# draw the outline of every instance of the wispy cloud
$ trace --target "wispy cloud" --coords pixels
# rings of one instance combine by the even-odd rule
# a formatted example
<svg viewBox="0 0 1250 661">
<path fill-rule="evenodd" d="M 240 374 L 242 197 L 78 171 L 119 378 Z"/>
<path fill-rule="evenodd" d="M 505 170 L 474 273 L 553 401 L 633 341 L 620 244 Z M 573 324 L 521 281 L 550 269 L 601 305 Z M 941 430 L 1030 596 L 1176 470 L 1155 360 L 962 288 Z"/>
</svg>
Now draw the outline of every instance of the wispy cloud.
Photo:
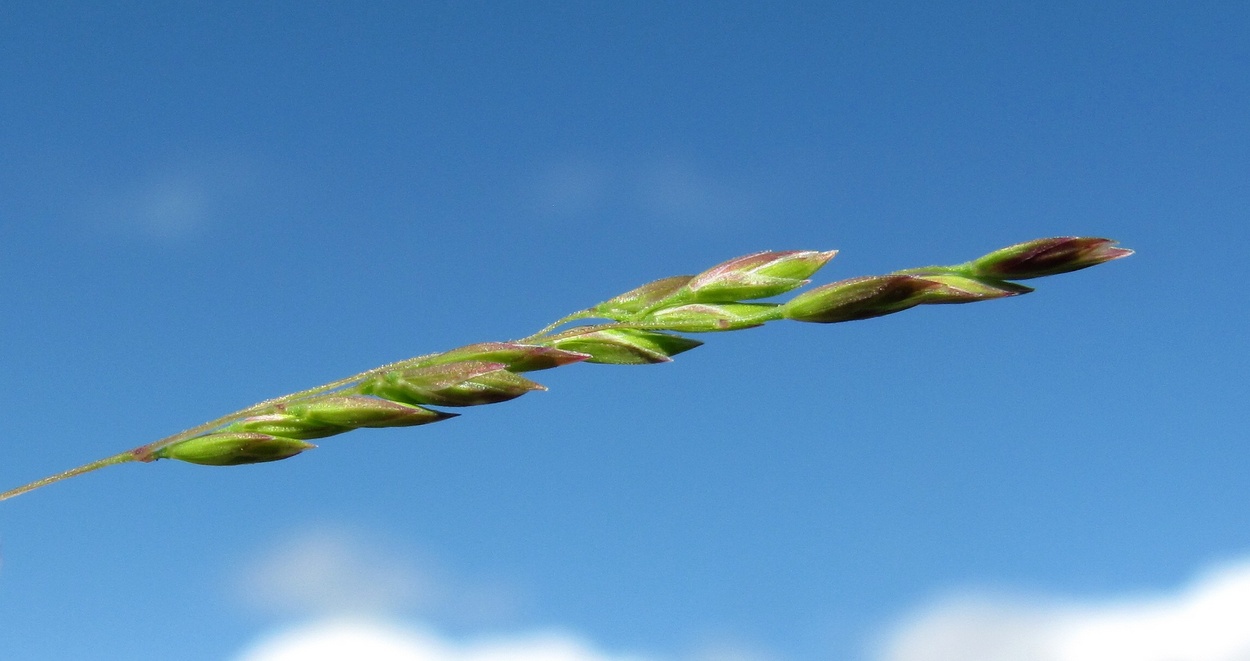
<svg viewBox="0 0 1250 661">
<path fill-rule="evenodd" d="M 306 623 L 271 632 L 239 654 L 237 661 L 544 661 L 657 661 L 658 657 L 606 652 L 587 636 L 559 628 L 531 627 L 506 633 L 445 635 L 430 623 L 445 623 L 460 631 L 483 631 L 516 621 L 520 607 L 516 592 L 496 583 L 455 575 L 425 554 L 349 526 L 321 525 L 286 534 L 253 555 L 232 579 L 247 607 Z M 746 642 L 720 638 L 704 641 L 690 653 L 666 657 L 666 661 L 774 661 L 778 658 Z"/>
<path fill-rule="evenodd" d="M 287 616 L 387 615 L 420 614 L 463 623 L 478 623 L 505 620 L 515 615 L 519 601 L 514 591 L 502 585 L 468 580 L 456 576 L 427 555 L 346 527 L 322 526 L 291 533 L 255 554 L 235 579 L 240 594 L 248 606 L 272 614 Z"/>
<path fill-rule="evenodd" d="M 173 164 L 153 165 L 132 175 L 97 184 L 98 189 L 85 195 L 78 213 L 88 226 L 111 234 L 137 236 L 168 243 L 186 242 L 208 231 L 225 217 L 238 212 L 252 192 L 256 174 L 253 167 L 238 159 L 215 159 L 205 158 L 181 161 Z"/>
<path fill-rule="evenodd" d="M 571 221 L 587 220 L 606 213 L 627 214 L 639 221 L 670 224 L 700 224 L 740 220 L 758 205 L 758 197 L 746 183 L 719 168 L 691 158 L 665 157 L 626 163 L 580 158 L 557 160 L 535 170 L 525 188 L 538 215 L 554 220 Z"/>
<path fill-rule="evenodd" d="M 657 218 L 668 221 L 702 222 L 738 219 L 754 206 L 754 198 L 747 188 L 733 185 L 725 175 L 717 176 L 708 168 L 701 168 L 691 161 L 676 159 L 666 159 L 648 165 L 642 170 L 636 183 L 638 199 L 644 209 Z"/>
<path fill-rule="evenodd" d="M 532 183 L 533 201 L 537 210 L 544 215 L 571 219 L 592 214 L 606 204 L 612 192 L 613 177 L 607 167 L 587 159 L 567 159 L 550 164 L 537 172 Z"/>
<path fill-rule="evenodd" d="M 1095 602 L 983 595 L 967 595 L 942 599 L 899 624 L 885 640 L 878 657 L 882 661 L 1245 661 L 1250 658 L 1250 561 L 1218 567 L 1175 592 Z"/>
<path fill-rule="evenodd" d="M 131 201 L 134 221 L 146 232 L 163 239 L 181 239 L 199 230 L 207 221 L 212 210 L 213 201 L 207 182 L 183 175 L 152 181 L 138 190 Z"/>
</svg>

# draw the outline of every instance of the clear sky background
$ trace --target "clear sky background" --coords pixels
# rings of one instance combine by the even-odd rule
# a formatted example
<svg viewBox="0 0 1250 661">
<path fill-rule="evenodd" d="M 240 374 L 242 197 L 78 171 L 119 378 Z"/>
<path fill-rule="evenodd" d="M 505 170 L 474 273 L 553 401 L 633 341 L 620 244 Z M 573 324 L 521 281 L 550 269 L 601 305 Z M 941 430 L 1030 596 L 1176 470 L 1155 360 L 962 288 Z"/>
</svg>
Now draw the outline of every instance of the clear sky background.
<svg viewBox="0 0 1250 661">
<path fill-rule="evenodd" d="M 0 504 L 0 658 L 259 661 L 328 658 L 335 644 L 376 659 L 755 661 L 1147 660 L 1232 661 L 1250 650 L 1250 450 L 1246 443 L 1250 133 L 1250 5 L 1241 2 L 973 3 L 550 3 L 8 2 L 0 10 L 0 488 L 11 486 L 140 444 L 255 402 L 419 353 L 528 334 L 562 315 L 643 283 L 763 249 L 840 249 L 817 282 L 963 259 L 1027 239 L 1068 234 L 1114 237 L 1139 254 L 1099 268 L 1039 281 L 1033 295 L 831 326 L 787 324 L 716 336 L 668 366 L 576 366 L 536 375 L 549 391 L 423 428 L 358 431 L 280 464 L 218 469 L 165 462 L 115 467 Z M 322 657 L 290 652 L 312 639 Z"/>
</svg>

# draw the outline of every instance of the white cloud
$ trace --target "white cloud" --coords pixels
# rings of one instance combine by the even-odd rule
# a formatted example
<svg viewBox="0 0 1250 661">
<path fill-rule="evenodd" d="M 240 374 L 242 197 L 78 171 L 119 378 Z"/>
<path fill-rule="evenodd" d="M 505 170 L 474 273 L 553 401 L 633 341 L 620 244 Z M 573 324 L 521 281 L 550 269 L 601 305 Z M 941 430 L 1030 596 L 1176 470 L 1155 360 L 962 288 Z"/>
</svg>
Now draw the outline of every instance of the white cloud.
<svg viewBox="0 0 1250 661">
<path fill-rule="evenodd" d="M 186 176 L 153 181 L 137 192 L 133 201 L 134 220 L 150 233 L 161 238 L 181 238 L 197 230 L 207 219 L 211 210 L 210 194 L 204 182 Z"/>
<path fill-rule="evenodd" d="M 276 613 L 387 613 L 421 606 L 433 598 L 437 589 L 432 578 L 423 573 L 413 560 L 384 550 L 347 531 L 323 528 L 302 531 L 282 540 L 258 554 L 244 570 L 239 582 L 244 598 L 252 605 Z"/>
<path fill-rule="evenodd" d="M 664 158 L 645 160 L 640 162 L 611 164 L 589 159 L 580 158 L 555 161 L 536 170 L 526 189 L 540 215 L 563 220 L 586 220 L 608 212 L 624 212 L 639 220 L 655 222 L 697 224 L 738 220 L 757 205 L 756 197 L 743 182 L 732 181 L 722 169 L 698 163 L 690 159 Z"/>
<path fill-rule="evenodd" d="M 1030 598 L 958 597 L 942 600 L 907 619 L 890 633 L 878 656 L 881 661 L 1250 661 L 1250 561 L 1218 568 L 1173 593 L 1091 603 L 1059 602 Z"/>
<path fill-rule="evenodd" d="M 92 196 L 81 213 L 88 222 L 105 231 L 117 233 L 136 233 L 163 241 L 181 241 L 193 236 L 203 229 L 219 206 L 211 183 L 203 176 L 186 171 L 150 175 L 132 183 L 115 186 L 112 190 Z"/>
<path fill-rule="evenodd" d="M 235 214 L 255 201 L 253 193 L 257 188 L 257 169 L 243 159 L 223 157 L 217 158 L 205 157 L 151 167 L 127 177 L 97 184 L 97 190 L 86 196 L 77 212 L 88 225 L 109 233 L 142 236 L 168 243 L 184 242 L 201 234 L 224 217 Z"/>
<path fill-rule="evenodd" d="M 441 636 L 427 629 L 386 624 L 375 621 L 347 620 L 322 622 L 287 630 L 267 637 L 238 656 L 236 661 L 643 661 L 639 656 L 606 654 L 578 637 L 563 632 L 547 632 L 508 636 L 484 637 L 461 641 Z"/>
<path fill-rule="evenodd" d="M 332 661 L 343 659 L 382 661 L 627 661 L 641 657 L 605 653 L 584 638 L 568 632 L 546 631 L 487 637 L 452 638 L 416 622 L 457 620 L 479 631 L 482 625 L 515 616 L 516 602 L 505 591 L 455 578 L 425 556 L 350 530 L 322 527 L 291 535 L 258 555 L 239 579 L 249 602 L 270 612 L 321 621 L 269 635 L 237 658 L 241 661 Z M 871 656 L 878 661 L 1250 661 L 1250 564 L 1249 560 L 1208 571 L 1187 585 L 1170 592 L 1112 599 L 1076 601 L 1030 596 L 967 593 L 938 600 L 892 627 Z M 737 640 L 708 641 L 681 657 L 690 661 L 774 661 L 777 657 Z"/>
<path fill-rule="evenodd" d="M 556 163 L 538 173 L 534 186 L 535 203 L 540 213 L 563 217 L 586 216 L 595 212 L 605 204 L 609 189 L 610 177 L 606 168 L 591 161 L 580 159 L 572 159 Z"/>
<path fill-rule="evenodd" d="M 324 524 L 285 535 L 252 556 L 233 579 L 247 605 L 269 614 L 312 622 L 271 633 L 239 655 L 236 661 L 641 661 L 656 658 L 604 652 L 583 636 L 557 629 L 530 630 L 503 635 L 451 637 L 437 632 L 427 622 L 451 623 L 460 631 L 483 631 L 483 626 L 516 619 L 519 604 L 513 592 L 496 584 L 454 576 L 427 556 L 357 529 Z M 744 641 L 716 638 L 677 658 L 689 661 L 774 661 L 778 658 Z"/>
<path fill-rule="evenodd" d="M 638 180 L 638 195 L 643 208 L 660 219 L 698 222 L 736 220 L 752 207 L 752 198 L 743 187 L 735 187 L 688 162 L 676 160 L 664 160 L 645 169 Z"/>
<path fill-rule="evenodd" d="M 253 559 L 244 565 L 235 582 L 246 604 L 263 611 L 284 616 L 381 615 L 419 613 L 467 623 L 493 622 L 513 616 L 518 601 L 507 587 L 458 579 L 426 555 L 354 530 L 331 526 L 320 526 L 291 534 L 253 555 Z"/>
</svg>

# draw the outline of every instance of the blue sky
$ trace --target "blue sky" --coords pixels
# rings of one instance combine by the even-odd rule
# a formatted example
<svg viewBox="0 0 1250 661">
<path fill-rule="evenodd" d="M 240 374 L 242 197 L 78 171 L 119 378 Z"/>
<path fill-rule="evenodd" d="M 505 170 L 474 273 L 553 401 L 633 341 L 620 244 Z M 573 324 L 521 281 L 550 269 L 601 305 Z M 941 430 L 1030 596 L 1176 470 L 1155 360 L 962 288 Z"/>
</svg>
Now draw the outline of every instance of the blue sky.
<svg viewBox="0 0 1250 661">
<path fill-rule="evenodd" d="M 550 389 L 430 427 L 351 433 L 287 462 L 227 470 L 163 463 L 116 467 L 0 504 L 0 657 L 234 660 L 278 630 L 349 616 L 368 630 L 423 631 L 448 644 L 541 631 L 584 645 L 579 661 L 628 654 L 669 661 L 936 661 L 932 645 L 907 643 L 971 612 L 1019 613 L 1029 631 L 1142 604 L 1182 610 L 1250 557 L 1244 420 L 1247 312 L 1241 303 L 1250 206 L 1250 12 L 1243 3 L 368 3 L 30 3 L 0 8 L 0 400 L 4 488 L 132 447 L 255 402 L 419 353 L 528 334 L 558 317 L 646 282 L 763 249 L 840 249 L 817 282 L 969 258 L 1024 239 L 1071 234 L 1114 237 L 1139 254 L 1097 269 L 1041 280 L 1031 296 L 830 326 L 787 324 L 716 336 L 672 364 L 645 368 L 578 365 L 539 375 Z M 1002 623 L 976 615 L 960 659 Z M 1187 661 L 1226 661 L 1180 644 Z"/>
</svg>

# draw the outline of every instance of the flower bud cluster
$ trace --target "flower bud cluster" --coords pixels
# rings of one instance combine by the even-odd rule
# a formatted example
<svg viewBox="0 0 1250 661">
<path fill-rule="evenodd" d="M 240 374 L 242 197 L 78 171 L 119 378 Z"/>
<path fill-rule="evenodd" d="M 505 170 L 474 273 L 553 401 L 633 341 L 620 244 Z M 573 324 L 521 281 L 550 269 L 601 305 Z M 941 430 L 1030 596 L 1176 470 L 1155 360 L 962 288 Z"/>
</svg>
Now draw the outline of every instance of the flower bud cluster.
<svg viewBox="0 0 1250 661">
<path fill-rule="evenodd" d="M 709 332 L 739 330 L 756 327 L 781 317 L 776 303 L 742 303 L 780 295 L 807 284 L 809 278 L 835 255 L 836 251 L 769 251 L 748 255 L 724 262 L 695 275 L 676 276 L 655 281 L 608 300 L 590 309 L 591 314 L 633 327 L 583 327 L 555 335 L 546 341 L 553 347 L 589 354 L 588 362 L 616 364 L 646 364 L 670 361 L 672 356 L 695 347 L 702 343 L 664 332 Z"/>
<path fill-rule="evenodd" d="M 671 357 L 702 345 L 700 341 L 675 335 L 642 329 L 628 328 L 611 328 L 588 326 L 570 330 L 556 335 L 548 340 L 554 347 L 587 355 L 587 362 L 605 364 L 629 365 L 671 362 Z"/>
<path fill-rule="evenodd" d="M 273 406 L 263 412 L 240 418 L 215 431 L 172 444 L 153 453 L 150 459 L 173 459 L 205 465 L 234 465 L 281 460 L 314 447 L 308 440 L 322 438 L 365 427 L 397 427 L 421 425 L 448 419 L 458 414 L 430 409 L 425 405 L 460 407 L 501 402 L 544 387 L 514 372 L 546 369 L 586 359 L 587 355 L 553 347 L 497 342 L 471 345 L 420 359 L 403 367 L 380 371 L 356 385 L 351 393 L 318 395 Z"/>
<path fill-rule="evenodd" d="M 456 416 L 428 406 L 463 407 L 507 401 L 543 387 L 520 374 L 581 361 L 610 364 L 656 364 L 701 345 L 699 341 L 675 334 L 739 330 L 756 327 L 777 319 L 831 323 L 876 317 L 927 304 L 959 304 L 1016 296 L 1033 290 L 1013 282 L 1078 270 L 1131 255 L 1132 251 L 1116 247 L 1107 238 L 1059 237 L 1020 243 L 956 266 L 934 266 L 845 280 L 821 286 L 781 303 L 763 301 L 798 289 L 836 254 L 832 251 L 765 251 L 727 261 L 699 273 L 660 279 L 566 317 L 521 341 L 480 343 L 382 366 L 326 385 L 265 402 L 149 444 L 0 493 L 0 501 L 75 475 L 123 462 L 174 459 L 203 465 L 238 465 L 282 460 L 314 447 L 309 441 L 365 427 L 403 427 L 441 421 Z M 594 318 L 610 322 L 566 328 L 568 323 Z"/>
<path fill-rule="evenodd" d="M 1010 283 L 997 283 L 952 274 L 925 276 L 892 274 L 848 279 L 819 287 L 798 296 L 781 306 L 781 314 L 786 318 L 798 321 L 821 323 L 833 323 L 871 318 L 899 312 L 922 304 L 941 304 L 966 303 L 1018 295 L 1029 290 Z"/>
<path fill-rule="evenodd" d="M 513 399 L 531 391 L 546 389 L 533 381 L 509 371 L 503 363 L 474 360 L 467 360 L 445 364 L 388 371 L 361 385 L 364 393 L 412 405 L 467 406 L 497 403 Z"/>
<path fill-rule="evenodd" d="M 831 323 L 877 317 L 924 304 L 968 303 L 1020 295 L 1034 290 L 1011 281 L 1040 277 L 1078 270 L 1130 255 L 1132 250 L 1113 247 L 1113 240 L 1083 237 L 1057 237 L 1027 242 L 1008 247 L 963 264 L 947 267 L 936 266 L 904 270 L 889 275 L 855 278 L 822 286 L 799 295 L 781 306 L 780 315 L 793 320 L 821 323 Z"/>
<path fill-rule="evenodd" d="M 158 450 L 151 459 L 173 459 L 201 465 L 224 466 L 269 462 L 289 458 L 315 445 L 302 440 L 254 432 L 216 432 L 185 440 Z"/>
<path fill-rule="evenodd" d="M 522 342 L 491 342 L 474 344 L 372 370 L 339 391 L 296 398 L 253 411 L 210 432 L 164 446 L 144 456 L 143 460 L 166 458 L 208 465 L 229 465 L 266 462 L 287 458 L 315 446 L 308 442 L 363 427 L 404 427 L 438 422 L 457 415 L 425 407 L 463 407 L 504 402 L 544 387 L 520 374 L 582 361 L 609 364 L 652 364 L 672 361 L 672 357 L 701 345 L 699 341 L 674 334 L 742 330 L 782 318 L 805 322 L 832 323 L 884 316 L 920 305 L 967 303 L 1014 296 L 1033 291 L 1012 281 L 1078 270 L 1132 254 L 1103 238 L 1061 237 L 1021 243 L 956 266 L 911 269 L 885 275 L 853 278 L 821 286 L 781 303 L 758 302 L 799 288 L 835 255 L 836 251 L 770 251 L 739 257 L 698 273 L 660 279 L 620 295 L 567 319 L 606 318 L 612 323 L 578 326 L 562 331 L 544 331 Z"/>
<path fill-rule="evenodd" d="M 740 257 L 717 265 L 693 276 L 676 276 L 654 281 L 591 308 L 598 315 L 618 321 L 640 321 L 657 311 L 690 304 L 721 304 L 766 298 L 782 294 L 807 284 L 809 277 L 822 267 L 835 255 L 837 251 L 768 251 Z"/>
<path fill-rule="evenodd" d="M 1008 280 L 1023 280 L 1070 272 L 1086 268 L 1131 255 L 1133 250 L 1115 247 L 1112 239 L 1070 236 L 1041 239 L 1018 244 L 995 251 L 958 267 L 978 276 Z"/>
</svg>

